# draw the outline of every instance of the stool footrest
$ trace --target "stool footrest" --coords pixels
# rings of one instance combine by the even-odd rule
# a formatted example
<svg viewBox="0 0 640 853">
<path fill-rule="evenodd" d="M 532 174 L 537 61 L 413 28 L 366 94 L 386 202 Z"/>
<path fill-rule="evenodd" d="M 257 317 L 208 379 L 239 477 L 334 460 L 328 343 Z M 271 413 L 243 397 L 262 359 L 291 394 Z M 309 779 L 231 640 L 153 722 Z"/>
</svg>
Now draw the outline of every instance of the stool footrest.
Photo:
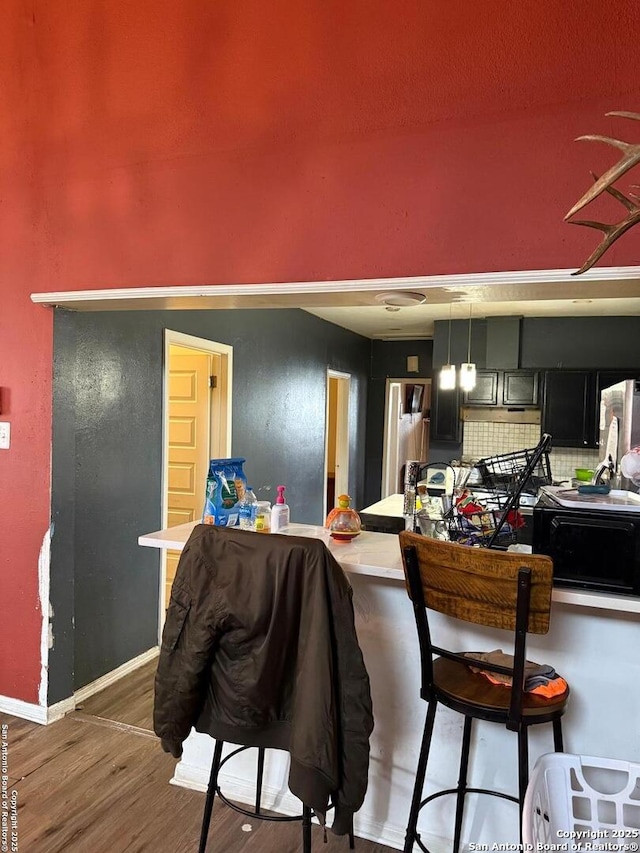
<svg viewBox="0 0 640 853">
<path fill-rule="evenodd" d="M 466 794 L 471 793 L 491 795 L 511 801 L 515 803 L 519 803 L 519 798 L 511 795 L 493 790 L 470 787 L 466 787 L 461 790 Z M 419 810 L 423 808 L 429 802 L 445 795 L 458 794 L 459 792 L 458 788 L 452 788 L 439 791 L 430 795 L 421 801 L 419 806 Z"/>
<path fill-rule="evenodd" d="M 520 800 L 514 796 L 493 790 L 471 787 L 467 787 L 463 788 L 464 793 L 484 794 L 497 797 L 511 801 L 518 804 Z M 458 794 L 458 788 L 452 788 L 439 791 L 430 795 L 421 801 L 417 811 L 419 811 L 428 803 L 442 796 L 456 794 Z M 418 844 L 423 853 L 432 853 L 423 843 L 417 830 L 414 834 L 413 841 Z"/>
<path fill-rule="evenodd" d="M 216 794 L 228 807 L 248 817 L 256 818 L 269 821 L 278 822 L 288 822 L 299 821 L 303 819 L 303 814 L 290 816 L 282 815 L 270 815 L 266 814 L 261 810 L 258 814 L 255 810 L 245 808 L 231 801 L 220 791 L 220 787 L 216 785 Z"/>
<path fill-rule="evenodd" d="M 216 784 L 215 792 L 222 801 L 231 809 L 248 817 L 261 819 L 274 822 L 291 822 L 303 820 L 304 814 L 287 816 L 285 815 L 270 815 L 264 814 L 261 810 L 245 808 L 231 801 L 222 793 L 218 784 Z M 247 746 L 240 746 L 232 751 L 219 762 L 218 773 L 225 763 L 240 753 L 255 747 Z"/>
</svg>

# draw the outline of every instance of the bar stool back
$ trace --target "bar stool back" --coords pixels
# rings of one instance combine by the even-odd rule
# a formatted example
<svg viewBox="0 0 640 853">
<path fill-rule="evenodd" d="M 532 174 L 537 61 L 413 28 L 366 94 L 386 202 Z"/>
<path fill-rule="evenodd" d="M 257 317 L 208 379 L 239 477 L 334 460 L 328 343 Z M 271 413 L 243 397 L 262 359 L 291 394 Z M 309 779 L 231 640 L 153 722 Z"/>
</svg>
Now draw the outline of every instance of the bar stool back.
<svg viewBox="0 0 640 853">
<path fill-rule="evenodd" d="M 468 792 L 489 794 L 518 802 L 521 814 L 528 778 L 528 727 L 535 724 L 552 723 L 555 751 L 563 752 L 561 720 L 569 697 L 569 688 L 550 698 L 524 691 L 527 633 L 546 634 L 549 628 L 553 567 L 551 559 L 542 555 L 523 555 L 442 542 L 405 531 L 399 535 L 407 588 L 412 601 L 418 635 L 421 663 L 421 697 L 428 705 L 404 847 L 405 853 L 411 853 L 414 842 L 426 850 L 416 829 L 420 809 L 434 799 L 449 794 L 457 795 L 453 850 L 457 853 L 460 845 L 465 796 Z M 517 797 L 492 790 L 467 787 L 467 776 L 473 719 L 485 720 L 501 724 L 518 734 L 518 767 L 519 793 Z M 433 610 L 463 621 L 512 632 L 513 666 L 494 665 L 432 644 L 427 610 Z M 458 784 L 455 788 L 439 791 L 422 800 L 428 758 L 438 702 L 464 715 L 463 736 Z M 480 673 L 471 670 L 470 664 L 476 669 L 511 676 L 513 686 L 495 685 Z"/>
</svg>

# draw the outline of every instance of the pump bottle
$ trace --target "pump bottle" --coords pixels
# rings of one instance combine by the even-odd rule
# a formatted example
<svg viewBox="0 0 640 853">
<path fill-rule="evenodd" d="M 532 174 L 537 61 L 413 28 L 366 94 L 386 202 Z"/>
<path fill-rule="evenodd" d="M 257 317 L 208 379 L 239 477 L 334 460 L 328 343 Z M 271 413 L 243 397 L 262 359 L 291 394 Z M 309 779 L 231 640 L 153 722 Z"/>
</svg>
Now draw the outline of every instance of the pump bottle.
<svg viewBox="0 0 640 853">
<path fill-rule="evenodd" d="M 271 532 L 276 533 L 282 528 L 289 524 L 290 514 L 289 506 L 285 503 L 285 486 L 280 484 L 277 488 L 278 495 L 276 501 L 271 510 Z"/>
</svg>

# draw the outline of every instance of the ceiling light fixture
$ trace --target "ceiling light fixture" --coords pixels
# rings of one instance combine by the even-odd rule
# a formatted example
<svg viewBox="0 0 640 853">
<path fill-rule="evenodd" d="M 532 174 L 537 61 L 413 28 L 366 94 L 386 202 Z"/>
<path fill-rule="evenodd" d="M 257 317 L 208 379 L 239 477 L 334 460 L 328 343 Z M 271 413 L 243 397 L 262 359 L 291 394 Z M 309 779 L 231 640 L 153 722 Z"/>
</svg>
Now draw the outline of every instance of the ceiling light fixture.
<svg viewBox="0 0 640 853">
<path fill-rule="evenodd" d="M 450 302 L 449 309 L 448 346 L 447 363 L 441 367 L 439 378 L 439 386 L 440 390 L 451 390 L 455 389 L 456 381 L 456 366 L 451 364 L 451 336 L 452 314 L 452 305 Z"/>
<path fill-rule="evenodd" d="M 418 292 L 402 291 L 392 291 L 381 293 L 376 295 L 376 300 L 386 306 L 401 307 L 412 307 L 426 302 L 426 296 Z"/>
<path fill-rule="evenodd" d="M 467 362 L 461 364 L 460 368 L 459 381 L 460 388 L 466 392 L 472 391 L 476 384 L 476 364 L 470 362 L 471 332 L 472 322 L 472 304 L 470 301 L 469 307 L 468 349 Z"/>
</svg>

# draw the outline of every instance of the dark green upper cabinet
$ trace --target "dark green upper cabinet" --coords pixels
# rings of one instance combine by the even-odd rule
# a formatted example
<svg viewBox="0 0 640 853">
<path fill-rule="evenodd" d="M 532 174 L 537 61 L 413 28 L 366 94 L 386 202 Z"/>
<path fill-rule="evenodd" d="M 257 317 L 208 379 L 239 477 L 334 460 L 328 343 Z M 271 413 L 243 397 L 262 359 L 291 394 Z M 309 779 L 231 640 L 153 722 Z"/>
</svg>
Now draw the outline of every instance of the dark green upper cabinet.
<svg viewBox="0 0 640 853">
<path fill-rule="evenodd" d="M 537 372 L 517 370 L 518 371 L 505 371 L 503 375 L 502 392 L 502 404 L 505 406 L 539 406 L 539 375 Z"/>
<path fill-rule="evenodd" d="M 610 370 L 598 371 L 596 377 L 596 403 L 599 404 L 600 394 L 602 390 L 610 386 L 629 379 L 636 379 L 640 378 L 640 369 L 628 369 L 626 370 Z"/>
<path fill-rule="evenodd" d="M 478 370 L 475 388 L 464 395 L 464 404 L 468 406 L 495 406 L 514 407 L 539 406 L 539 374 L 533 371 L 511 370 Z"/>
<path fill-rule="evenodd" d="M 594 371 L 569 370 L 545 371 L 542 419 L 542 430 L 552 436 L 553 446 L 559 447 L 592 448 L 596 447 L 596 390 L 595 375 Z"/>
<path fill-rule="evenodd" d="M 471 406 L 494 406 L 498 405 L 498 397 L 499 375 L 499 371 L 478 370 L 476 376 L 476 385 L 472 390 L 464 394 L 464 404 Z"/>
<path fill-rule="evenodd" d="M 438 442 L 454 442 L 458 444 L 461 440 L 460 397 L 459 389 L 447 390 L 443 391 L 435 387 L 432 393 L 432 403 L 430 423 L 430 440 Z"/>
</svg>

